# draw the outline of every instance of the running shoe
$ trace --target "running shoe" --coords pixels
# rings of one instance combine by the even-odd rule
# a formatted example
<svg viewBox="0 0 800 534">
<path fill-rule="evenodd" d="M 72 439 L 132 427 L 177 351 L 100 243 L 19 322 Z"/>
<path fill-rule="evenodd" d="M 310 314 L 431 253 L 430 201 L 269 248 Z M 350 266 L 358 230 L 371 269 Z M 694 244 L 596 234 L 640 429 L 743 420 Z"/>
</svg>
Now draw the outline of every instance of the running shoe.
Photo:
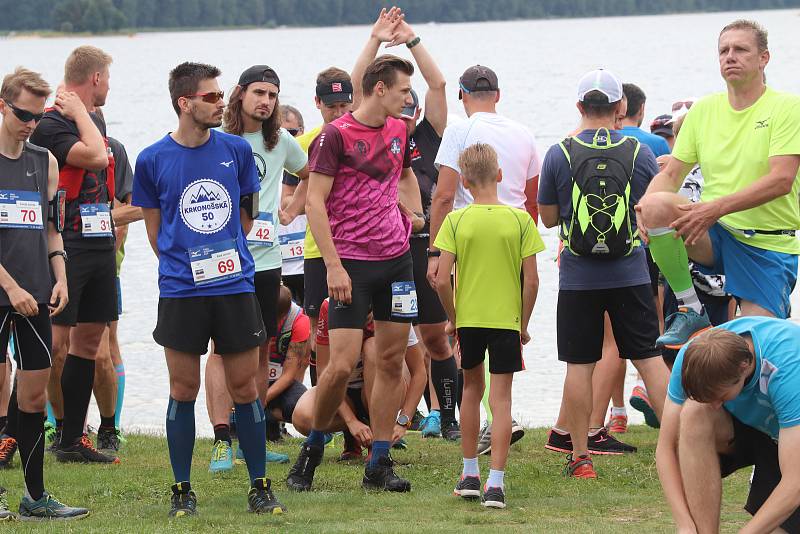
<svg viewBox="0 0 800 534">
<path fill-rule="evenodd" d="M 629 400 L 630 405 L 635 409 L 643 413 L 647 425 L 653 428 L 660 428 L 660 423 L 656 414 L 649 400 L 649 397 L 645 388 L 637 385 L 633 389 L 632 394 Z"/>
<path fill-rule="evenodd" d="M 278 515 L 287 511 L 285 506 L 280 503 L 271 490 L 271 480 L 265 477 L 254 480 L 248 495 L 248 511 L 252 513 Z"/>
<path fill-rule="evenodd" d="M 366 467 L 364 476 L 362 480 L 362 488 L 369 490 L 381 490 L 395 492 L 407 492 L 411 491 L 411 482 L 398 476 L 393 469 L 394 462 L 389 455 L 378 459 L 376 467 Z"/>
<path fill-rule="evenodd" d="M 411 425 L 409 430 L 414 431 L 419 431 L 421 427 L 421 424 L 424 419 L 424 417 L 421 412 L 417 409 L 414 414 L 411 421 Z"/>
<path fill-rule="evenodd" d="M 97 436 L 98 450 L 111 454 L 114 454 L 119 451 L 121 445 L 120 432 L 117 428 L 110 429 L 100 428 L 98 431 Z"/>
<path fill-rule="evenodd" d="M 637 448 L 627 444 L 609 435 L 608 431 L 604 426 L 594 434 L 588 436 L 588 449 L 591 454 L 604 455 L 618 455 L 637 452 Z"/>
<path fill-rule="evenodd" d="M 470 500 L 480 498 L 481 496 L 481 482 L 479 477 L 475 476 L 465 476 L 462 474 L 453 491 L 454 495 Z"/>
<path fill-rule="evenodd" d="M 570 477 L 589 479 L 597 479 L 597 474 L 594 469 L 592 461 L 589 455 L 581 455 L 574 459 L 572 454 L 567 456 L 567 463 L 565 467 L 565 474 Z"/>
<path fill-rule="evenodd" d="M 81 519 L 87 517 L 90 513 L 88 509 L 67 506 L 57 500 L 46 492 L 44 492 L 41 498 L 35 501 L 27 496 L 23 496 L 20 502 L 19 509 L 19 515 L 22 520 L 68 520 Z"/>
<path fill-rule="evenodd" d="M 512 432 L 511 436 L 510 445 L 512 445 L 524 437 L 525 433 L 524 429 L 517 421 L 512 418 Z"/>
<path fill-rule="evenodd" d="M 67 447 L 59 446 L 54 452 L 57 460 L 62 462 L 99 463 L 116 464 L 120 464 L 119 458 L 115 456 L 102 453 L 95 449 L 91 440 L 84 434 L 78 442 L 71 446 Z"/>
<path fill-rule="evenodd" d="M 441 417 L 438 410 L 433 410 L 423 420 L 420 424 L 420 428 L 423 438 L 436 437 L 441 437 Z"/>
<path fill-rule="evenodd" d="M 626 415 L 615 415 L 611 412 L 607 425 L 609 432 L 616 433 L 627 433 L 627 423 L 628 419 Z"/>
<path fill-rule="evenodd" d="M 7 498 L 7 489 L 0 487 L 0 522 L 5 521 L 14 520 L 17 518 L 15 514 L 9 510 Z"/>
<path fill-rule="evenodd" d="M 545 448 L 556 452 L 571 453 L 573 447 L 570 434 L 568 433 L 561 433 L 551 428 L 548 432 L 548 439 Z"/>
<path fill-rule="evenodd" d="M 665 324 L 669 325 L 665 331 L 656 341 L 656 347 L 660 348 L 679 349 L 693 337 L 712 327 L 711 323 L 705 309 L 703 309 L 701 315 L 690 308 L 684 307 L 679 307 L 678 312 L 669 315 L 665 320 Z"/>
<path fill-rule="evenodd" d="M 479 433 L 479 436 L 477 448 L 477 455 L 483 455 L 491 453 L 491 425 L 487 419 L 484 424 Z"/>
<path fill-rule="evenodd" d="M 316 467 L 321 463 L 323 455 L 324 448 L 316 445 L 304 443 L 301 448 L 299 455 L 295 463 L 289 471 L 286 482 L 288 487 L 296 491 L 309 491 L 312 485 Z"/>
<path fill-rule="evenodd" d="M 289 456 L 281 453 L 273 452 L 267 449 L 265 454 L 267 463 L 276 463 L 283 464 L 289 462 Z M 236 458 L 235 462 L 238 464 L 241 464 L 245 462 L 245 458 L 241 447 L 237 447 L 236 454 Z"/>
<path fill-rule="evenodd" d="M 56 428 L 48 419 L 44 424 L 45 437 L 47 442 L 51 443 L 55 440 Z"/>
<path fill-rule="evenodd" d="M 216 473 L 230 471 L 233 469 L 233 453 L 231 444 L 223 440 L 216 440 L 212 447 L 212 453 L 209 468 L 210 473 Z"/>
<path fill-rule="evenodd" d="M 408 445 L 404 438 L 400 438 L 399 440 L 392 444 L 392 449 L 403 450 L 404 450 L 408 449 Z"/>
<path fill-rule="evenodd" d="M 50 444 L 46 450 L 51 453 L 55 451 L 59 447 L 61 439 L 62 431 L 62 427 L 55 427 L 51 437 L 48 437 L 48 440 L 50 440 Z"/>
<path fill-rule="evenodd" d="M 0 469 L 11 467 L 13 459 L 18 447 L 16 439 L 7 436 L 0 439 Z"/>
<path fill-rule="evenodd" d="M 444 439 L 448 441 L 459 441 L 461 438 L 461 433 L 459 425 L 457 421 L 453 420 L 445 423 L 441 429 L 441 434 Z"/>
<path fill-rule="evenodd" d="M 503 488 L 497 487 L 485 487 L 481 501 L 482 506 L 489 508 L 494 508 L 503 509 L 506 507 L 505 500 L 505 496 Z"/>
<path fill-rule="evenodd" d="M 188 482 L 180 482 L 171 486 L 172 491 L 171 502 L 171 508 L 169 514 L 170 517 L 180 517 L 196 515 L 196 511 L 197 501 L 195 493 L 191 489 L 191 484 Z"/>
<path fill-rule="evenodd" d="M 342 452 L 338 459 L 339 462 L 352 462 L 356 461 L 361 462 L 363 461 L 363 456 L 361 447 L 358 447 L 358 449 L 347 449 Z"/>
</svg>

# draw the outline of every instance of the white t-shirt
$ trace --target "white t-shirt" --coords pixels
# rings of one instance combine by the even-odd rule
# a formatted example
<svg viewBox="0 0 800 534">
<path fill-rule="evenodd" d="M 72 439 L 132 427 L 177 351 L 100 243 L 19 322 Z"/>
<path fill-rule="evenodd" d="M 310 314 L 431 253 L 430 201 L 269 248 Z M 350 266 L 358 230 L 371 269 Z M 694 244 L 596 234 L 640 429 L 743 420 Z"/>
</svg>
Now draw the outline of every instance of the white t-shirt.
<svg viewBox="0 0 800 534">
<path fill-rule="evenodd" d="M 503 179 L 498 185 L 498 197 L 500 202 L 506 205 L 525 210 L 525 187 L 528 180 L 539 175 L 541 167 L 541 160 L 533 134 L 522 124 L 495 113 L 478 112 L 473 114 L 469 119 L 449 124 L 445 130 L 435 162 L 437 168 L 444 165 L 460 173 L 458 162 L 459 155 L 467 147 L 479 142 L 491 145 L 498 154 L 499 165 L 503 173 Z M 459 180 L 454 201 L 454 209 L 459 209 L 473 203 L 473 197 Z"/>
</svg>

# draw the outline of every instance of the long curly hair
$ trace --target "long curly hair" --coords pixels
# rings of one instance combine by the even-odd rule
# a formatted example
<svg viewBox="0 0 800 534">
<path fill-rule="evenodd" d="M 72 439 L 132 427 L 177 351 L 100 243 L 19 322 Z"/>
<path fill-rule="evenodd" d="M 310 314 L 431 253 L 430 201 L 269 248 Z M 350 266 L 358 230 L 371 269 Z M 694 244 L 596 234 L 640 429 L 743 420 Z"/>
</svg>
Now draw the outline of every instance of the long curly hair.
<svg viewBox="0 0 800 534">
<path fill-rule="evenodd" d="M 235 135 L 240 136 L 244 133 L 244 123 L 242 119 L 242 97 L 246 87 L 237 86 L 233 90 L 223 116 L 223 128 L 225 132 Z M 269 151 L 273 150 L 277 144 L 280 137 L 281 117 L 279 100 L 277 97 L 275 103 L 272 114 L 267 120 L 262 122 L 261 131 L 265 149 Z"/>
</svg>

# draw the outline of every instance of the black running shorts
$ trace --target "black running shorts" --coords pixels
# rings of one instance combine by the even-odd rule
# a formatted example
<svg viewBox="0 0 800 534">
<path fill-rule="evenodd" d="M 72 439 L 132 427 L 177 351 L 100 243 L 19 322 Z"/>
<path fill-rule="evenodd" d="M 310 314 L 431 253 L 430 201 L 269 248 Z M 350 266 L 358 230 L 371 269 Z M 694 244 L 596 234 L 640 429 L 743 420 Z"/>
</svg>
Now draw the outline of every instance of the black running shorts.
<svg viewBox="0 0 800 534">
<path fill-rule="evenodd" d="M 69 301 L 64 310 L 52 319 L 53 324 L 64 326 L 73 326 L 79 323 L 108 323 L 118 320 L 118 302 L 116 280 L 116 256 L 114 250 L 67 249 L 68 260 L 66 264 L 66 271 Z"/>
<path fill-rule="evenodd" d="M 342 264 L 351 279 L 352 287 L 351 303 L 347 304 L 337 301 L 331 301 L 329 309 L 329 330 L 341 328 L 363 329 L 371 306 L 375 321 L 384 321 L 410 323 L 416 318 L 416 303 L 413 297 L 413 270 L 410 252 L 406 252 L 399 257 L 388 260 L 374 261 L 353 260 L 343 259 Z M 394 295 L 395 288 L 409 297 L 404 297 L 400 294 Z M 401 309 L 397 306 L 407 306 Z"/>
<path fill-rule="evenodd" d="M 729 454 L 719 455 L 721 475 L 725 477 L 744 467 L 755 466 L 752 482 L 747 500 L 744 509 L 753 515 L 759 510 L 781 480 L 781 473 L 779 465 L 778 444 L 768 435 L 739 421 L 731 415 L 734 429 L 734 437 L 732 443 L 733 451 Z M 800 509 L 796 509 L 792 514 L 781 526 L 786 532 L 800 532 Z"/>
<path fill-rule="evenodd" d="M 10 334 L 13 333 L 14 339 L 13 347 L 14 357 L 19 369 L 26 371 L 47 369 L 51 367 L 52 334 L 48 306 L 43 304 L 39 304 L 39 312 L 36 316 L 30 317 L 24 316 L 14 311 L 13 307 L 9 306 L 0 307 L 0 365 L 5 363 Z"/>
<path fill-rule="evenodd" d="M 487 349 L 489 354 L 489 370 L 491 374 L 505 374 L 518 372 L 524 370 L 520 333 L 516 330 L 472 327 L 457 328 L 457 343 L 461 358 L 461 368 L 466 369 L 471 369 L 483 363 Z"/>
<path fill-rule="evenodd" d="M 277 307 L 281 282 L 281 267 L 274 269 L 261 271 L 257 271 L 254 278 L 255 288 L 255 294 L 259 304 L 262 318 L 268 339 L 277 335 Z"/>
<path fill-rule="evenodd" d="M 414 280 L 416 288 L 418 303 L 418 317 L 414 324 L 435 324 L 447 321 L 446 314 L 436 291 L 432 288 L 427 279 L 428 257 L 427 259 L 428 238 L 416 237 L 412 235 L 410 241 L 413 266 Z"/>
<path fill-rule="evenodd" d="M 282 284 L 291 290 L 293 301 L 302 307 L 304 302 L 304 274 L 295 274 L 293 275 L 282 275 Z"/>
<path fill-rule="evenodd" d="M 303 307 L 306 314 L 311 317 L 318 317 L 320 308 L 322 303 L 328 296 L 327 271 L 323 258 L 306 258 L 304 261 L 304 294 Z"/>
<path fill-rule="evenodd" d="M 205 354 L 208 349 L 209 340 L 214 340 L 215 352 L 222 355 L 243 352 L 264 344 L 267 338 L 257 299 L 252 292 L 231 295 L 178 298 L 160 298 L 158 306 L 158 318 L 156 327 L 153 333 L 154 340 L 163 347 L 186 353 L 200 355 Z"/>
<path fill-rule="evenodd" d="M 267 405 L 267 410 L 271 411 L 277 408 L 281 411 L 282 417 L 282 421 L 287 422 L 291 422 L 293 413 L 298 402 L 307 389 L 304 385 L 296 380 L 294 380 L 279 396 L 272 400 Z"/>
<path fill-rule="evenodd" d="M 369 412 L 362 396 L 364 392 L 361 388 L 347 388 L 346 393 L 354 413 L 359 421 L 366 425 L 370 424 Z"/>
<path fill-rule="evenodd" d="M 637 286 L 595 290 L 559 290 L 557 308 L 557 341 L 559 360 L 569 363 L 586 364 L 599 361 L 602 356 L 604 325 L 604 313 L 608 312 L 620 357 L 633 360 L 661 356 L 661 351 L 654 346 L 659 334 L 658 320 L 650 284 Z"/>
</svg>

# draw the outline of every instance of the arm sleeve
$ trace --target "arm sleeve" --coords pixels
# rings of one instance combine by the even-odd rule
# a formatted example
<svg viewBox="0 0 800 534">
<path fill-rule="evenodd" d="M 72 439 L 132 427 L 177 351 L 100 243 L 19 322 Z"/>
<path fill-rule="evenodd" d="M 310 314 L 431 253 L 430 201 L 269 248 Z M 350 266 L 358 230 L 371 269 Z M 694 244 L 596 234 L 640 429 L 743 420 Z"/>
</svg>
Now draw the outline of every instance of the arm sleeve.
<svg viewBox="0 0 800 534">
<path fill-rule="evenodd" d="M 242 140 L 243 144 L 240 145 L 238 150 L 239 172 L 238 176 L 240 189 L 240 194 L 244 195 L 260 191 L 260 185 L 252 149 L 247 141 Z"/>
<path fill-rule="evenodd" d="M 447 127 L 443 133 L 442 139 L 434 164 L 438 170 L 441 166 L 449 167 L 460 173 L 460 168 L 457 164 L 461 149 L 458 139 L 458 131 L 455 129 L 460 125 L 456 124 Z"/>
<path fill-rule="evenodd" d="M 308 316 L 303 313 L 298 316 L 292 326 L 292 329 L 290 341 L 296 343 L 308 341 L 310 334 L 310 320 Z"/>
<path fill-rule="evenodd" d="M 800 99 L 792 96 L 792 99 L 783 106 L 778 107 L 779 111 L 775 118 L 775 122 L 771 133 L 769 149 L 769 157 L 785 155 L 800 155 Z"/>
<path fill-rule="evenodd" d="M 329 300 L 325 299 L 322 303 L 319 311 L 318 322 L 316 330 L 316 344 L 325 346 L 329 345 L 328 322 L 328 316 Z"/>
<path fill-rule="evenodd" d="M 325 126 L 320 134 L 311 145 L 309 153 L 310 157 L 308 170 L 334 177 L 337 173 L 340 159 L 344 152 L 343 140 L 341 134 L 336 126 L 329 124 Z"/>
<path fill-rule="evenodd" d="M 440 250 L 444 250 L 453 254 L 456 254 L 456 245 L 455 241 L 452 217 L 454 212 L 450 212 L 446 217 L 435 240 L 434 246 Z"/>
<path fill-rule="evenodd" d="M 144 208 L 155 208 L 160 209 L 160 204 L 159 197 L 152 170 L 154 164 L 144 151 L 137 158 L 133 182 L 132 195 L 132 204 Z"/>
<path fill-rule="evenodd" d="M 558 205 L 558 194 L 556 186 L 556 182 L 558 173 L 558 161 L 561 160 L 567 165 L 566 158 L 558 145 L 553 145 L 548 151 L 545 156 L 542 164 L 539 179 L 537 200 L 539 204 L 546 205 Z"/>
<path fill-rule="evenodd" d="M 295 173 L 301 170 L 308 163 L 308 156 L 294 137 L 293 137 L 287 132 L 281 134 L 285 136 L 287 144 L 287 156 L 284 164 L 284 168 L 291 173 Z"/>
</svg>

